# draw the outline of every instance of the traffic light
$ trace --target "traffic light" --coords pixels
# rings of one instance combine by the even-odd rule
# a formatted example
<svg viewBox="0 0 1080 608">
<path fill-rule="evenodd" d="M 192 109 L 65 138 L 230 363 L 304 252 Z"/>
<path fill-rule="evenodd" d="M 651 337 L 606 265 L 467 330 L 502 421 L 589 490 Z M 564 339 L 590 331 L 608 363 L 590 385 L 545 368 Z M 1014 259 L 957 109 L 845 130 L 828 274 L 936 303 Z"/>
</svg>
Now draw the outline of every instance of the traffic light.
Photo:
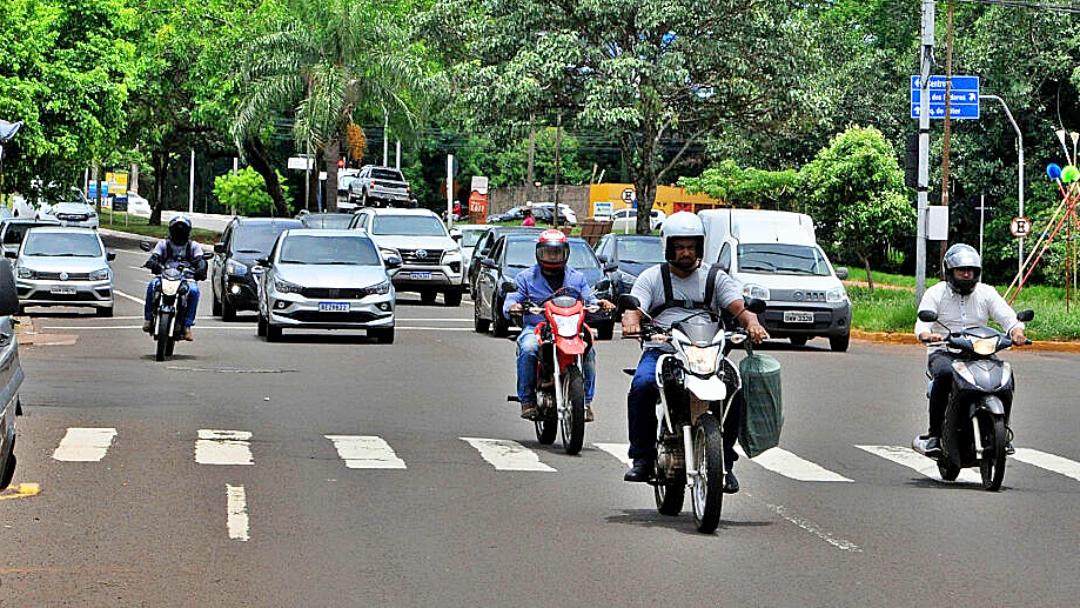
<svg viewBox="0 0 1080 608">
<path fill-rule="evenodd" d="M 918 133 L 910 133 L 906 135 L 905 150 L 905 172 L 904 185 L 915 190 L 918 186 L 919 142 L 919 137 Z"/>
<path fill-rule="evenodd" d="M 344 168 L 345 166 L 345 162 L 344 158 L 339 158 L 338 163 L 338 168 Z"/>
</svg>

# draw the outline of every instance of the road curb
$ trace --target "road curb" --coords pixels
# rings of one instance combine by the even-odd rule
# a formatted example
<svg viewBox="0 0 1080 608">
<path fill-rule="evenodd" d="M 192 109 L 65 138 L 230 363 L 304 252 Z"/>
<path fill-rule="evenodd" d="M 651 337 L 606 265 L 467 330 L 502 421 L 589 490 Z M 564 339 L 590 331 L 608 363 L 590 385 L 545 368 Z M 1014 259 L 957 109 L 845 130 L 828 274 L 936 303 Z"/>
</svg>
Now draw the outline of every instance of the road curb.
<svg viewBox="0 0 1080 608">
<path fill-rule="evenodd" d="M 913 334 L 907 333 L 881 332 L 869 332 L 858 330 L 851 330 L 851 337 L 858 340 L 880 343 L 916 346 L 923 346 Z M 1080 342 L 1074 341 L 1053 341 L 1036 339 L 1031 345 L 1020 347 L 1025 350 L 1080 353 Z"/>
</svg>

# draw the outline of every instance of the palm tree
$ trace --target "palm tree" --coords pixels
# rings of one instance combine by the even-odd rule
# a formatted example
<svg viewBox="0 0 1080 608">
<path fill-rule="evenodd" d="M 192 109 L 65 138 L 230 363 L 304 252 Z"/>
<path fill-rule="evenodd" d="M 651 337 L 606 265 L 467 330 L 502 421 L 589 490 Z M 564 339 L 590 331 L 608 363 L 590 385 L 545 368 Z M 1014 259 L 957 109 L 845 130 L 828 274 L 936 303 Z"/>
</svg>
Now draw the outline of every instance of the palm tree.
<svg viewBox="0 0 1080 608">
<path fill-rule="evenodd" d="M 252 39 L 242 49 L 242 99 L 231 131 L 239 149 L 246 138 L 267 127 L 271 119 L 286 112 L 294 116 L 293 132 L 298 149 L 313 149 L 325 158 L 327 210 L 336 210 L 337 174 L 340 143 L 348 124 L 357 117 L 382 116 L 384 107 L 410 124 L 414 121 L 410 90 L 421 82 L 420 58 L 409 45 L 405 29 L 391 2 L 366 0 L 294 0 L 289 3 L 286 17 L 269 24 L 271 31 Z"/>
</svg>

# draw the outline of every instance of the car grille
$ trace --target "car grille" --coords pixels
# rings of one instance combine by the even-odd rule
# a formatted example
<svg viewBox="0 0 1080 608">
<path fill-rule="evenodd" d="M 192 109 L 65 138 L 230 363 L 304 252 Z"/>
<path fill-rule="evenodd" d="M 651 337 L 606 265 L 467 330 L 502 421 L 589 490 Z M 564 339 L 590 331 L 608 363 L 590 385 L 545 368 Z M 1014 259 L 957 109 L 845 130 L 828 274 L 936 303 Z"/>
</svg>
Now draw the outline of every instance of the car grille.
<svg viewBox="0 0 1080 608">
<path fill-rule="evenodd" d="M 84 214 L 66 214 L 62 213 L 56 215 L 56 218 L 60 220 L 73 221 L 85 221 L 88 219 L 88 215 Z"/>
<path fill-rule="evenodd" d="M 438 266 L 441 261 L 443 250 L 437 249 L 399 249 L 404 264 L 415 265 L 425 265 Z"/>
<path fill-rule="evenodd" d="M 35 276 L 36 280 L 53 280 L 86 281 L 90 280 L 89 273 L 66 273 L 66 278 L 62 279 L 59 272 L 37 272 Z"/>
<path fill-rule="evenodd" d="M 90 301 L 97 301 L 98 298 L 93 293 L 87 292 L 78 292 L 74 294 L 55 294 L 44 292 L 39 292 L 37 297 L 43 300 L 56 301 L 69 301 L 73 302 Z"/>
<path fill-rule="evenodd" d="M 370 322 L 390 316 L 389 314 L 381 315 L 369 312 L 357 311 L 358 312 L 339 313 L 310 311 L 301 311 L 290 314 L 286 313 L 277 313 L 288 318 L 299 322 L 310 323 L 363 323 Z"/>
<path fill-rule="evenodd" d="M 341 299 L 352 300 L 364 298 L 374 292 L 367 288 L 351 289 L 325 288 L 303 288 L 300 293 L 307 298 L 318 298 Z"/>
</svg>

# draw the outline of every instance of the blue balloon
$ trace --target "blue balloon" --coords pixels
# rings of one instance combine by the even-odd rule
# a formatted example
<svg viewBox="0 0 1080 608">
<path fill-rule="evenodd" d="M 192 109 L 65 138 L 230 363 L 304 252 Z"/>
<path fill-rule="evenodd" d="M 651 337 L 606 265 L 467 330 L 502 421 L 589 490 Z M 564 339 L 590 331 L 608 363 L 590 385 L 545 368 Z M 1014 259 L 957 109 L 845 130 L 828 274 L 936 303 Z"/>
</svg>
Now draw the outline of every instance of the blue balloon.
<svg viewBox="0 0 1080 608">
<path fill-rule="evenodd" d="M 1062 168 L 1055 163 L 1051 163 L 1046 167 L 1046 172 L 1049 178 L 1053 180 L 1060 179 L 1062 174 Z"/>
</svg>

